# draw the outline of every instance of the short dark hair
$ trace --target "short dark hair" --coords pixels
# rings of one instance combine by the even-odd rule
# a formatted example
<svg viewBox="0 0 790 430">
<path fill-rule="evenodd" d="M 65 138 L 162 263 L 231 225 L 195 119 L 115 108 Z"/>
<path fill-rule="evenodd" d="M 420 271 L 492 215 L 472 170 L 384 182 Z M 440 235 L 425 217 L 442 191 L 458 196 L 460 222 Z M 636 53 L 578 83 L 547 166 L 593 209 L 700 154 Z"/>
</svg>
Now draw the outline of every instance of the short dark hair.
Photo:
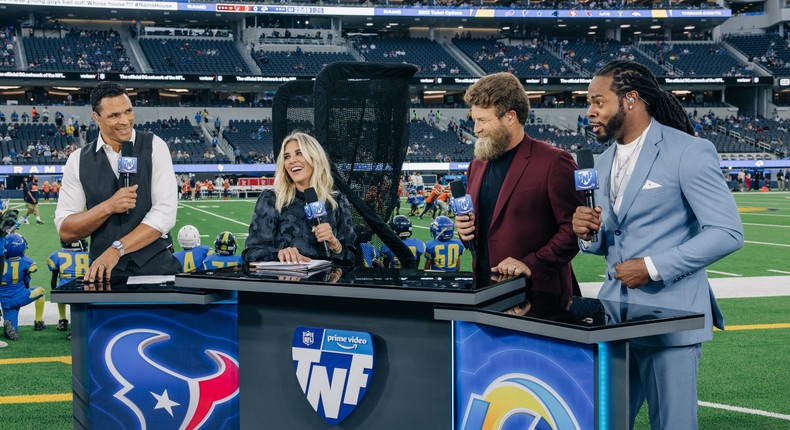
<svg viewBox="0 0 790 430">
<path fill-rule="evenodd" d="M 104 81 L 94 87 L 90 94 L 90 100 L 93 112 L 99 113 L 99 106 L 102 100 L 102 99 L 116 97 L 123 95 L 127 95 L 127 91 L 125 87 L 119 83 L 108 81 Z"/>
<path fill-rule="evenodd" d="M 482 77 L 474 84 L 468 88 L 464 96 L 464 101 L 470 106 L 479 106 L 483 108 L 487 108 L 494 107 L 497 117 L 500 118 L 506 113 L 511 110 L 515 111 L 521 124 L 526 124 L 530 109 L 529 100 L 524 88 L 517 77 L 510 73 L 504 72 L 500 72 Z"/>
<path fill-rule="evenodd" d="M 594 76 L 607 77 L 613 77 L 612 90 L 621 100 L 628 92 L 636 91 L 647 106 L 648 113 L 660 123 L 687 133 L 694 136 L 695 132 L 687 113 L 676 97 L 670 92 L 661 89 L 654 74 L 645 66 L 636 62 L 621 60 L 616 60 L 607 64 L 597 71 Z"/>
</svg>

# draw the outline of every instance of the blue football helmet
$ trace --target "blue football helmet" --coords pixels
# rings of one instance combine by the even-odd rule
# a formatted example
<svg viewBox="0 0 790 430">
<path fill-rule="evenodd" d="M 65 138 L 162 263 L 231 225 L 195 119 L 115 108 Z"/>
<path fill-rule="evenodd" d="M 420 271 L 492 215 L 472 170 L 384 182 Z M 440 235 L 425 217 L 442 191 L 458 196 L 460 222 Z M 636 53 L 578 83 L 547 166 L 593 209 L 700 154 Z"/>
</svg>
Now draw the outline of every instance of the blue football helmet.
<svg viewBox="0 0 790 430">
<path fill-rule="evenodd" d="M 399 238 L 404 239 L 411 237 L 413 229 L 411 221 L 406 216 L 402 215 L 396 215 L 390 223 L 390 227 L 396 234 Z"/>
<path fill-rule="evenodd" d="M 237 247 L 237 243 L 235 237 L 231 232 L 227 231 L 222 231 L 217 237 L 214 244 L 214 249 L 217 254 L 225 256 L 235 255 Z"/>
<path fill-rule="evenodd" d="M 27 243 L 24 237 L 17 233 L 12 233 L 7 236 L 5 240 L 5 254 L 6 258 L 11 258 L 20 257 L 24 256 L 27 247 Z"/>
<path fill-rule="evenodd" d="M 455 233 L 454 229 L 454 225 L 453 221 L 449 218 L 445 216 L 439 216 L 431 223 L 430 230 L 434 240 L 444 241 L 452 239 Z"/>
<path fill-rule="evenodd" d="M 61 240 L 61 245 L 62 249 L 75 252 L 83 252 L 88 251 L 88 242 L 84 239 L 80 239 L 79 241 L 68 243 Z"/>
</svg>

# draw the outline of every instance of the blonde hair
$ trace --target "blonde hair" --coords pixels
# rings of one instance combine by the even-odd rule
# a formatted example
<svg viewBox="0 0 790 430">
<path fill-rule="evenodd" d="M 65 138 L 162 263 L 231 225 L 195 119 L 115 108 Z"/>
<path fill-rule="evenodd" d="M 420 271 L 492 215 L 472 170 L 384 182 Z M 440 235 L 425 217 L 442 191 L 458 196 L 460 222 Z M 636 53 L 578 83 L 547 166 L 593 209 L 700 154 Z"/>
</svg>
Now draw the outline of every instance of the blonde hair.
<svg viewBox="0 0 790 430">
<path fill-rule="evenodd" d="M 334 181 L 331 174 L 329 160 L 324 150 L 316 139 L 305 133 L 296 131 L 284 138 L 276 161 L 275 182 L 274 190 L 276 198 L 275 207 L 278 212 L 282 212 L 282 209 L 292 203 L 296 194 L 296 188 L 284 166 L 284 154 L 286 145 L 292 141 L 296 141 L 305 160 L 313 169 L 309 185 L 316 190 L 317 197 L 332 209 L 338 205 L 332 195 Z"/>
</svg>

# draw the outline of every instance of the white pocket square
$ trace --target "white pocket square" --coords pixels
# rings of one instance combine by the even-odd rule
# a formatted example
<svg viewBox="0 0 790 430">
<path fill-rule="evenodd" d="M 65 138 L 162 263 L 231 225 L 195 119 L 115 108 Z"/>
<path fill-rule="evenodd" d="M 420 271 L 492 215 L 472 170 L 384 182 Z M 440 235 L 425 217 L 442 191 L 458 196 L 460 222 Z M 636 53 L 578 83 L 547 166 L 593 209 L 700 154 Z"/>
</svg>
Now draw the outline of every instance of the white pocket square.
<svg viewBox="0 0 790 430">
<path fill-rule="evenodd" d="M 647 180 L 642 188 L 644 190 L 654 189 L 657 188 L 661 188 L 662 186 L 661 184 L 654 182 L 650 180 Z"/>
</svg>

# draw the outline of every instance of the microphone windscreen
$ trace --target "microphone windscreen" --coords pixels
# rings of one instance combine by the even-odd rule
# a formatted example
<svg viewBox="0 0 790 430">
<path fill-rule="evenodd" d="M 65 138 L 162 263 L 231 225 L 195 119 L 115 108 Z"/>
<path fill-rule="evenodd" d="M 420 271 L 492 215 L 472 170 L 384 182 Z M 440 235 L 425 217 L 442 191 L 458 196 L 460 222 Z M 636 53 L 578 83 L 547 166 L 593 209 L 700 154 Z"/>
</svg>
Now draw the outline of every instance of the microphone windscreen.
<svg viewBox="0 0 790 430">
<path fill-rule="evenodd" d="M 577 158 L 577 164 L 579 169 L 594 169 L 594 157 L 592 151 L 589 149 L 583 149 L 576 152 Z"/>
<path fill-rule="evenodd" d="M 318 201 L 318 197 L 316 191 L 313 187 L 312 187 L 305 189 L 304 194 L 306 203 L 313 203 Z"/>
<path fill-rule="evenodd" d="M 121 148 L 121 155 L 124 157 L 132 157 L 133 155 L 133 142 L 129 141 L 127 141 L 122 143 Z"/>
<path fill-rule="evenodd" d="M 454 198 L 458 198 L 462 197 L 466 194 L 466 190 L 462 180 L 454 180 L 449 183 L 451 191 L 451 193 Z"/>
</svg>

